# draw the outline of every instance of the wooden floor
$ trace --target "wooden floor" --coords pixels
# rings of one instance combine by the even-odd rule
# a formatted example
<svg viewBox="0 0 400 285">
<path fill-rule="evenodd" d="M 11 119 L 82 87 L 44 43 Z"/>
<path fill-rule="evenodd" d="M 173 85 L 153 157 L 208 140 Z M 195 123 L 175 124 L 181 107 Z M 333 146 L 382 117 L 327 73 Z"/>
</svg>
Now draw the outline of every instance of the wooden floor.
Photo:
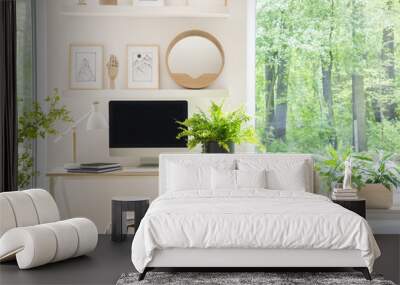
<svg viewBox="0 0 400 285">
<path fill-rule="evenodd" d="M 80 257 L 28 270 L 19 270 L 15 262 L 9 262 L 0 265 L 0 285 L 23 284 L 91 284 L 115 284 L 121 274 L 125 272 L 133 272 L 134 268 L 131 262 L 130 255 L 131 239 L 118 243 L 112 242 L 109 236 L 101 235 L 96 250 L 87 256 Z M 383 255 L 383 256 L 376 261 L 375 270 L 378 273 L 384 274 L 385 278 L 393 281 L 398 284 L 400 280 L 400 235 L 378 235 L 376 238 Z"/>
</svg>

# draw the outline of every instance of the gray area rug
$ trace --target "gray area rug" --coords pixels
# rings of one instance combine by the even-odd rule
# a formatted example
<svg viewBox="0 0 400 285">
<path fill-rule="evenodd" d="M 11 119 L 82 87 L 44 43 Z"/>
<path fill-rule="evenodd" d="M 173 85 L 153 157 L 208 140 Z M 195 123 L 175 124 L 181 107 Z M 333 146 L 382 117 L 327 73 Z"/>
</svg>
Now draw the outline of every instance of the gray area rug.
<svg viewBox="0 0 400 285">
<path fill-rule="evenodd" d="M 245 284 L 290 285 L 304 284 L 345 285 L 361 284 L 376 285 L 395 285 L 395 283 L 383 279 L 381 276 L 373 275 L 373 281 L 366 280 L 361 273 L 355 272 L 322 272 L 318 273 L 304 272 L 281 272 L 277 273 L 271 272 L 193 272 L 148 272 L 144 280 L 138 282 L 138 273 L 132 273 L 122 274 L 115 285 L 142 285 L 153 284 L 162 285 L 167 284 L 176 285 L 195 284 L 232 285 Z"/>
</svg>

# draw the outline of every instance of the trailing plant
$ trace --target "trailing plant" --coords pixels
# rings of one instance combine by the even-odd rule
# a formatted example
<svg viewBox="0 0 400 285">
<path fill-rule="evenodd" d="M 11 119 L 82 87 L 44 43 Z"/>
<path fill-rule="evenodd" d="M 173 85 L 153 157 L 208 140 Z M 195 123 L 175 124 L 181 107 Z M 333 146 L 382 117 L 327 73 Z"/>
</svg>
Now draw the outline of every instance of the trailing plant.
<svg viewBox="0 0 400 285">
<path fill-rule="evenodd" d="M 32 109 L 24 112 L 18 116 L 18 186 L 20 190 L 28 186 L 34 176 L 38 175 L 38 173 L 34 168 L 32 153 L 34 140 L 40 138 L 44 138 L 48 135 L 54 135 L 58 133 L 55 127 L 56 122 L 71 122 L 73 121 L 68 110 L 67 110 L 65 106 L 59 106 L 60 97 L 56 88 L 53 94 L 54 95 L 46 97 L 45 101 L 48 106 L 48 112 L 44 111 L 37 101 L 33 102 Z"/>
<path fill-rule="evenodd" d="M 363 153 L 359 155 L 355 156 L 360 162 L 361 166 L 361 173 L 366 184 L 380 184 L 384 185 L 387 189 L 391 190 L 400 187 L 400 168 L 398 164 L 399 158 L 398 154 L 392 153 L 386 153 L 381 150 L 379 150 L 372 153 Z"/>
<path fill-rule="evenodd" d="M 192 149 L 199 144 L 203 145 L 209 142 L 217 142 L 219 146 L 229 151 L 229 144 L 232 143 L 238 144 L 246 142 L 256 144 L 257 141 L 254 128 L 246 125 L 252 118 L 246 114 L 244 108 L 240 108 L 232 112 L 223 113 L 223 103 L 219 104 L 219 105 L 212 101 L 208 114 L 201 110 L 189 118 L 182 122 L 178 122 L 180 131 L 181 131 L 176 138 L 181 139 L 187 137 L 188 141 L 187 144 L 189 149 Z"/>
<path fill-rule="evenodd" d="M 339 183 L 343 183 L 345 166 L 345 161 L 351 158 L 352 162 L 352 183 L 354 188 L 360 189 L 364 184 L 363 178 L 361 173 L 360 164 L 355 157 L 350 148 L 339 153 L 331 144 L 326 149 L 325 154 L 323 155 L 316 156 L 316 164 L 315 169 L 326 182 L 328 191 L 330 191 L 332 184 Z"/>
</svg>

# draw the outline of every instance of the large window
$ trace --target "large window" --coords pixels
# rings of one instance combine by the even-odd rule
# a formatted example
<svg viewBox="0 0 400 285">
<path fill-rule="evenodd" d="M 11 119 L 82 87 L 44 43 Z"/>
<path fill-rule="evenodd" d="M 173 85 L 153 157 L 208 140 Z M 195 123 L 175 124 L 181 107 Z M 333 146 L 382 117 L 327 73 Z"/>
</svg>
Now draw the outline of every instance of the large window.
<svg viewBox="0 0 400 285">
<path fill-rule="evenodd" d="M 321 152 L 329 143 L 338 149 L 350 147 L 357 151 L 377 148 L 392 151 L 400 151 L 400 2 L 392 0 L 257 0 L 257 24 L 256 45 L 257 53 L 256 76 L 256 95 L 257 133 L 268 152 L 301 152 L 314 153 Z"/>
</svg>

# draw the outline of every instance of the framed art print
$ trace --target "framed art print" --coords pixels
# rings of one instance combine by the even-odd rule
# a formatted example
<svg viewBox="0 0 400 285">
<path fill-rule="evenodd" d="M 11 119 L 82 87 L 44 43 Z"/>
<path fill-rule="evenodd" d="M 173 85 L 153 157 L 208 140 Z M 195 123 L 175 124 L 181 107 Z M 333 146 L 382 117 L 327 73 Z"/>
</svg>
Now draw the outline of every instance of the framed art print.
<svg viewBox="0 0 400 285">
<path fill-rule="evenodd" d="M 96 45 L 71 45 L 70 48 L 70 66 L 69 64 L 70 89 L 103 89 L 103 47 Z"/>
<path fill-rule="evenodd" d="M 159 88 L 159 50 L 158 46 L 128 46 L 128 88 L 141 89 L 155 89 Z"/>
</svg>

